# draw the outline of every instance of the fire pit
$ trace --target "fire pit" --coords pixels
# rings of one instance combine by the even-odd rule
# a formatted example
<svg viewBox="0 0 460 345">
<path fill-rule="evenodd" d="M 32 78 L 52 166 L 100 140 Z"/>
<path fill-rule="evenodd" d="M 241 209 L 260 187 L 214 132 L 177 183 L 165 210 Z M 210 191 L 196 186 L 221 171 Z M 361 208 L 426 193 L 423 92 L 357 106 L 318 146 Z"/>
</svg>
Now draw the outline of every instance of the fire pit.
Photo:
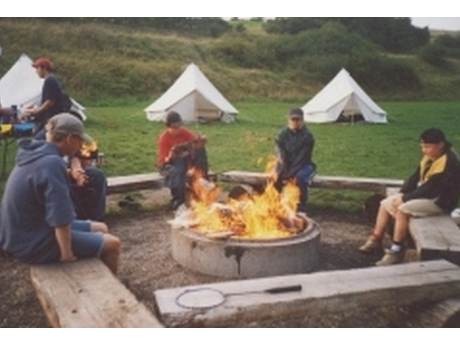
<svg viewBox="0 0 460 345">
<path fill-rule="evenodd" d="M 263 190 L 257 192 L 246 186 L 238 186 L 230 191 L 227 200 L 223 200 L 223 194 L 216 185 L 203 179 L 200 174 L 191 175 L 190 188 L 191 199 L 188 207 L 179 211 L 171 222 L 172 228 L 171 237 L 173 258 L 182 265 L 192 270 L 211 275 L 232 278 L 244 277 L 246 278 L 310 272 L 315 269 L 318 264 L 320 232 L 317 224 L 305 215 L 296 213 L 300 192 L 293 180 L 281 187 L 275 185 L 276 178 L 271 178 Z"/>
<path fill-rule="evenodd" d="M 225 240 L 213 239 L 189 229 L 172 229 L 171 237 L 173 258 L 183 266 L 201 273 L 228 278 L 250 278 L 302 273 L 313 271 L 317 267 L 319 259 L 319 251 L 320 233 L 318 225 L 310 220 L 308 227 L 301 233 L 286 238 L 268 239 L 235 239 L 229 238 Z"/>
</svg>

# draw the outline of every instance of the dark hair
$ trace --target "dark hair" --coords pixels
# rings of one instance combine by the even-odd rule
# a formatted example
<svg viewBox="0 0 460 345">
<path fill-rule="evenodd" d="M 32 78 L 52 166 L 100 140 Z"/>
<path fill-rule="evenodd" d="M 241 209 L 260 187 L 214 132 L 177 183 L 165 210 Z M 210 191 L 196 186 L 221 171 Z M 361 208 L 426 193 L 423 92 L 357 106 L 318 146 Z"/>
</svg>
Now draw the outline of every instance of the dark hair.
<svg viewBox="0 0 460 345">
<path fill-rule="evenodd" d="M 443 131 L 437 128 L 428 128 L 430 129 L 426 129 L 420 136 L 420 139 L 423 143 L 432 144 L 444 143 L 447 150 L 451 147 L 451 143 L 447 141 L 446 137 Z"/>
<path fill-rule="evenodd" d="M 182 122 L 182 118 L 181 118 L 180 114 L 174 111 L 170 111 L 166 116 L 166 126 L 169 127 L 174 123 Z"/>
<path fill-rule="evenodd" d="M 291 108 L 289 112 L 289 116 L 298 116 L 303 117 L 304 115 L 303 110 L 300 108 Z"/>
</svg>

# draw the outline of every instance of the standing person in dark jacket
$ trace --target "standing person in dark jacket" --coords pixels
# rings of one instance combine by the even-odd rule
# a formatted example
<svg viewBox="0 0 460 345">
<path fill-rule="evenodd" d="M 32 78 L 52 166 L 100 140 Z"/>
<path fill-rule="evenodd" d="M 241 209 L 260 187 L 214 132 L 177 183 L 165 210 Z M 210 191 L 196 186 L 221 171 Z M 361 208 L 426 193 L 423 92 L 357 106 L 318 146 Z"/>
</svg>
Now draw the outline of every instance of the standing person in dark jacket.
<svg viewBox="0 0 460 345">
<path fill-rule="evenodd" d="M 393 217 L 395 221 L 392 247 L 385 251 L 385 255 L 375 265 L 389 265 L 401 262 L 404 256 L 404 245 L 408 232 L 409 221 L 411 217 L 423 217 L 449 213 L 455 208 L 459 200 L 460 188 L 460 162 L 458 157 L 451 148 L 451 144 L 447 141 L 443 132 L 435 127 L 423 132 L 420 137 L 420 143 L 423 156 L 414 174 L 407 179 L 399 193 L 388 197 L 381 202 L 375 227 L 367 241 L 359 250 L 365 253 L 369 253 L 382 248 L 382 240 L 387 226 Z"/>
<path fill-rule="evenodd" d="M 314 138 L 311 132 L 307 128 L 304 123 L 304 116 L 303 112 L 300 108 L 290 109 L 288 117 L 288 126 L 281 130 L 276 140 L 278 153 L 277 180 L 275 185 L 279 191 L 287 181 L 294 179 L 300 190 L 300 198 L 298 208 L 298 212 L 306 213 L 307 209 L 308 190 L 308 186 L 315 173 L 316 167 L 312 160 L 312 154 L 314 146 Z"/>
<path fill-rule="evenodd" d="M 45 132 L 44 128 L 48 120 L 53 116 L 70 110 L 71 104 L 69 97 L 64 93 L 62 84 L 54 74 L 54 66 L 51 60 L 47 58 L 41 57 L 36 60 L 32 65 L 36 70 L 38 76 L 44 80 L 42 89 L 41 102 L 40 106 L 27 109 L 21 116 L 32 118 L 36 124 L 35 133 L 35 138 L 43 140 L 45 139 Z"/>
</svg>

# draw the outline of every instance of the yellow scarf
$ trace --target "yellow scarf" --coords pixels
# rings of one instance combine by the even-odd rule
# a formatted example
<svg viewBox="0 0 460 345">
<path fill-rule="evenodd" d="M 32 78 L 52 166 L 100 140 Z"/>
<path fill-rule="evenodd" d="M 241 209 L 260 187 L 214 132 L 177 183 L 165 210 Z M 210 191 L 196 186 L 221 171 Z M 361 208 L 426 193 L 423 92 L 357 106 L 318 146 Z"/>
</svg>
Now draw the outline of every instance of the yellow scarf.
<svg viewBox="0 0 460 345">
<path fill-rule="evenodd" d="M 428 181 L 433 175 L 441 173 L 445 170 L 447 161 L 447 154 L 444 154 L 433 162 L 432 163 L 425 174 L 424 173 L 431 161 L 430 157 L 424 156 L 422 159 L 420 163 L 420 181 L 422 184 Z"/>
</svg>

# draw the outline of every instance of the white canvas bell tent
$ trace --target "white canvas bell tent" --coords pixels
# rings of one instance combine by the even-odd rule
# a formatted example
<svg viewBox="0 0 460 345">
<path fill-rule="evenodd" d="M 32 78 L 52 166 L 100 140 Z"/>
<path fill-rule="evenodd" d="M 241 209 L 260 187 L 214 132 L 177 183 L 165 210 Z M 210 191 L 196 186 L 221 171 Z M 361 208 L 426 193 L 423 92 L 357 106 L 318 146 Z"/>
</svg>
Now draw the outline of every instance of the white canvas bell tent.
<svg viewBox="0 0 460 345">
<path fill-rule="evenodd" d="M 152 121 L 164 121 L 167 113 L 172 110 L 178 112 L 181 116 L 184 122 L 191 122 L 200 121 L 204 122 L 216 120 L 221 120 L 225 122 L 232 122 L 238 112 L 207 78 L 200 69 L 192 62 L 185 70 L 182 74 L 166 92 L 152 104 L 145 109 L 146 114 L 148 119 Z"/>
<path fill-rule="evenodd" d="M 0 80 L 0 104 L 4 107 L 8 107 L 15 105 L 21 108 L 40 104 L 42 88 L 44 80 L 39 77 L 32 65 L 33 61 L 25 54 L 22 54 L 16 62 L 5 74 Z M 84 107 L 73 99 L 71 99 L 72 103 L 71 111 L 75 112 L 84 120 L 86 120 L 85 109 Z"/>
<path fill-rule="evenodd" d="M 363 121 L 375 123 L 387 123 L 387 113 L 375 103 L 357 83 L 345 69 L 342 69 L 325 87 L 302 108 L 304 112 L 304 118 L 306 122 L 317 123 L 335 122 L 342 118 L 353 120 L 356 116 L 362 116 Z"/>
</svg>

